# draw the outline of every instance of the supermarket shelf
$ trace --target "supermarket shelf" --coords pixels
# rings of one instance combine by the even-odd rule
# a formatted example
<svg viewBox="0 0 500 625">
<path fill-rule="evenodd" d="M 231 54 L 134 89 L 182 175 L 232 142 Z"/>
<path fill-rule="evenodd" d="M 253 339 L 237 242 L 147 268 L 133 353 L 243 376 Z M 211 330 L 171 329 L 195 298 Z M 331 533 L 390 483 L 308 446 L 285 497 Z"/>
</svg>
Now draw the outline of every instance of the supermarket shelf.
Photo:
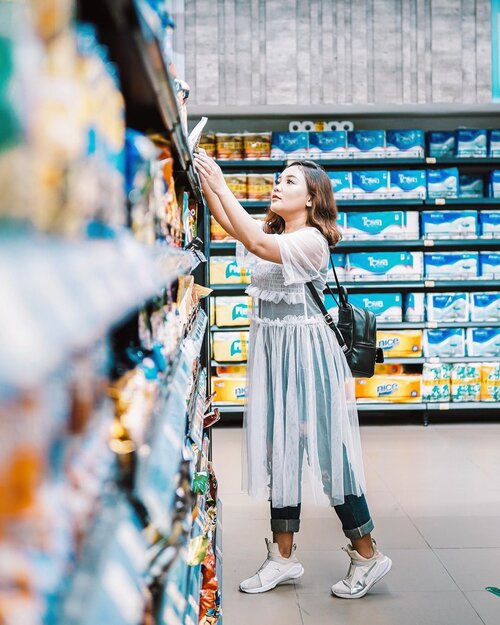
<svg viewBox="0 0 500 625">
<path fill-rule="evenodd" d="M 425 157 L 424 164 L 429 165 L 443 166 L 464 165 L 468 166 L 473 165 L 500 165 L 500 158 L 484 157 L 478 157 L 474 158 L 470 157 L 466 158 L 454 157 L 431 157 Z"/>
<path fill-rule="evenodd" d="M 480 198 L 440 198 L 432 199 L 428 198 L 424 202 L 426 206 L 438 206 L 449 205 L 453 206 L 457 205 L 462 206 L 470 206 L 472 207 L 482 205 L 496 205 L 500 206 L 500 198 L 482 197 Z"/>
<path fill-rule="evenodd" d="M 468 402 L 430 403 L 430 402 L 426 404 L 428 411 L 440 411 L 438 412 L 457 410 L 491 410 L 500 411 L 500 402 Z"/>
<path fill-rule="evenodd" d="M 445 328 L 487 328 L 491 327 L 495 328 L 500 327 L 500 321 L 482 322 L 476 322 L 472 321 L 466 322 L 409 322 L 387 321 L 377 323 L 377 329 L 384 330 L 428 329 Z M 212 325 L 210 328 L 211 331 L 224 332 L 236 332 L 248 329 L 249 326 L 222 326 Z"/>
<path fill-rule="evenodd" d="M 247 209 L 261 209 L 265 208 L 266 209 L 268 208 L 270 204 L 270 200 L 241 200 L 240 202 L 243 207 Z"/>
<path fill-rule="evenodd" d="M 441 358 L 437 357 L 389 357 L 385 356 L 384 364 L 422 364 L 426 363 L 437 364 L 445 363 L 456 364 L 454 363 L 498 362 L 500 357 L 472 357 L 468 356 L 464 357 L 445 357 Z M 246 363 L 246 360 L 237 362 L 231 361 L 220 361 L 212 360 L 210 364 L 214 367 L 219 366 L 227 366 L 242 365 Z M 237 332 L 246 331 L 242 327 L 234 330 Z"/>
<path fill-rule="evenodd" d="M 416 357 L 391 357 L 384 355 L 384 364 L 391 364 L 395 363 L 400 364 L 424 364 L 427 360 L 424 356 Z"/>
<path fill-rule="evenodd" d="M 357 408 L 358 412 L 389 412 L 426 411 L 426 404 L 421 402 L 409 403 L 401 403 L 381 402 L 369 403 L 357 402 Z"/>
<path fill-rule="evenodd" d="M 348 158 L 326 159 L 311 158 L 316 162 L 329 169 L 336 169 L 349 170 L 353 168 L 382 168 L 386 167 L 423 168 L 427 166 L 441 166 L 460 165 L 469 166 L 500 165 L 500 158 L 443 158 L 425 157 L 423 158 L 390 158 L 362 159 Z M 288 163 L 299 159 L 292 157 L 288 159 L 275 159 L 271 158 L 261 159 L 220 159 L 216 162 L 224 169 L 263 169 L 267 170 L 284 168 Z"/>
<path fill-rule="evenodd" d="M 457 410 L 491 410 L 500 411 L 500 402 L 459 402 L 437 403 L 439 402 L 399 403 L 381 402 L 379 403 L 357 403 L 357 412 L 407 412 L 416 411 L 420 412 L 429 411 L 437 411 L 441 412 Z M 236 404 L 220 404 L 214 403 L 213 406 L 218 408 L 221 413 L 243 414 L 244 406 Z"/>
</svg>

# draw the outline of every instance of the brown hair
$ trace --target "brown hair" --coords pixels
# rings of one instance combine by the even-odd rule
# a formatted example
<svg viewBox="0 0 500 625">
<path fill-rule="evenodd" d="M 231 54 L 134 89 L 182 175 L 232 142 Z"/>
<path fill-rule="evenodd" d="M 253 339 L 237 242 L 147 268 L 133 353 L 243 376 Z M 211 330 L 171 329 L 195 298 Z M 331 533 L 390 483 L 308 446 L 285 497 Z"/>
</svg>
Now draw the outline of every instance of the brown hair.
<svg viewBox="0 0 500 625">
<path fill-rule="evenodd" d="M 311 198 L 312 206 L 307 208 L 307 225 L 318 229 L 327 239 L 330 248 L 334 248 L 341 239 L 341 234 L 336 224 L 337 210 L 331 181 L 326 172 L 320 165 L 310 160 L 303 160 L 290 163 L 287 167 L 296 166 L 300 167 L 304 175 L 308 191 Z M 264 232 L 282 234 L 285 230 L 285 222 L 283 218 L 269 209 L 265 218 L 264 227 Z"/>
</svg>

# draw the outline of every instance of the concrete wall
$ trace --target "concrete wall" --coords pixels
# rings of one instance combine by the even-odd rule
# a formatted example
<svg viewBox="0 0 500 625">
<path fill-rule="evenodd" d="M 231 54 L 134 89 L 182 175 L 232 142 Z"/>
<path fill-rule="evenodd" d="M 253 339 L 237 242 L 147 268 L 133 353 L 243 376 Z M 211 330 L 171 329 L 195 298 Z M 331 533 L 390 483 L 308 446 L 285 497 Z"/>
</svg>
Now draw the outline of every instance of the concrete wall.
<svg viewBox="0 0 500 625">
<path fill-rule="evenodd" d="M 491 103 L 490 0 L 184 0 L 185 40 L 185 76 L 191 87 L 190 105 L 209 106 L 234 106 L 362 104 L 475 103 Z"/>
</svg>

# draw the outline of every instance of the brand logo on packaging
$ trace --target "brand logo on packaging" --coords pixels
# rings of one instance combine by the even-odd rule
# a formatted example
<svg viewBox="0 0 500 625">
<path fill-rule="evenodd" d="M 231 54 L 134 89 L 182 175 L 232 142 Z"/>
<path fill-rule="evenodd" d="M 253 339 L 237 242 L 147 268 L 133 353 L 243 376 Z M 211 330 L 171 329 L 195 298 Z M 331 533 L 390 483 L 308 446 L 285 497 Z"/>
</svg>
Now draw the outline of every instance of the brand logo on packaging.
<svg viewBox="0 0 500 625">
<path fill-rule="evenodd" d="M 362 183 L 365 185 L 372 185 L 381 184 L 381 182 L 380 178 L 363 174 L 360 174 L 360 178 Z"/>
<path fill-rule="evenodd" d="M 388 259 L 384 259 L 384 258 L 380 259 L 373 257 L 369 257 L 368 260 L 369 266 L 373 268 L 383 268 L 388 267 L 389 263 Z"/>
<path fill-rule="evenodd" d="M 241 304 L 234 306 L 234 307 L 232 311 L 232 319 L 235 320 L 239 318 L 247 318 L 248 316 L 248 306 L 245 304 Z"/>
<path fill-rule="evenodd" d="M 384 304 L 384 302 L 380 300 L 371 300 L 368 298 L 363 298 L 364 307 L 368 309 L 379 308 L 383 308 Z"/>
<path fill-rule="evenodd" d="M 239 267 L 236 262 L 232 262 L 227 265 L 226 270 L 226 278 L 235 277 L 240 277 L 240 271 Z"/>
<path fill-rule="evenodd" d="M 387 351 L 392 349 L 400 344 L 400 339 L 397 337 L 393 337 L 391 338 L 383 339 L 379 341 L 379 345 L 383 350 L 387 350 Z"/>
<path fill-rule="evenodd" d="M 231 344 L 230 352 L 231 356 L 238 354 L 242 354 L 242 344 L 241 340 L 238 339 Z"/>
<path fill-rule="evenodd" d="M 235 395 L 237 399 L 247 398 L 246 397 L 246 388 L 244 387 L 236 387 L 235 390 Z"/>
<path fill-rule="evenodd" d="M 379 385 L 376 387 L 377 395 L 380 396 L 386 396 L 390 395 L 399 388 L 397 383 L 388 383 L 386 384 Z"/>
<path fill-rule="evenodd" d="M 383 224 L 382 219 L 377 218 L 377 219 L 370 218 L 366 216 L 363 216 L 362 219 L 363 225 L 366 227 L 381 227 Z"/>
</svg>

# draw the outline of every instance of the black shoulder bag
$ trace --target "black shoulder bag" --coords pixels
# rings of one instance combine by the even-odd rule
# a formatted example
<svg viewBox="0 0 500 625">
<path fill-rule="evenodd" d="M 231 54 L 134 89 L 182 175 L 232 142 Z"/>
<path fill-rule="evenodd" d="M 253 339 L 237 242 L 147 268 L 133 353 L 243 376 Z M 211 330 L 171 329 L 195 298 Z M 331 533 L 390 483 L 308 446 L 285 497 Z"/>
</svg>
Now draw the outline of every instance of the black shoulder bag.
<svg viewBox="0 0 500 625">
<path fill-rule="evenodd" d="M 349 366 L 354 377 L 369 378 L 374 376 L 375 364 L 384 362 L 383 350 L 377 347 L 376 332 L 376 317 L 372 312 L 355 306 L 348 302 L 348 296 L 346 288 L 340 285 L 332 258 L 332 267 L 338 291 L 338 301 L 327 283 L 327 289 L 339 306 L 339 315 L 337 325 L 333 320 L 312 282 L 306 283 L 315 301 L 321 310 L 325 320 L 334 333 L 340 346 L 346 357 Z"/>
</svg>

